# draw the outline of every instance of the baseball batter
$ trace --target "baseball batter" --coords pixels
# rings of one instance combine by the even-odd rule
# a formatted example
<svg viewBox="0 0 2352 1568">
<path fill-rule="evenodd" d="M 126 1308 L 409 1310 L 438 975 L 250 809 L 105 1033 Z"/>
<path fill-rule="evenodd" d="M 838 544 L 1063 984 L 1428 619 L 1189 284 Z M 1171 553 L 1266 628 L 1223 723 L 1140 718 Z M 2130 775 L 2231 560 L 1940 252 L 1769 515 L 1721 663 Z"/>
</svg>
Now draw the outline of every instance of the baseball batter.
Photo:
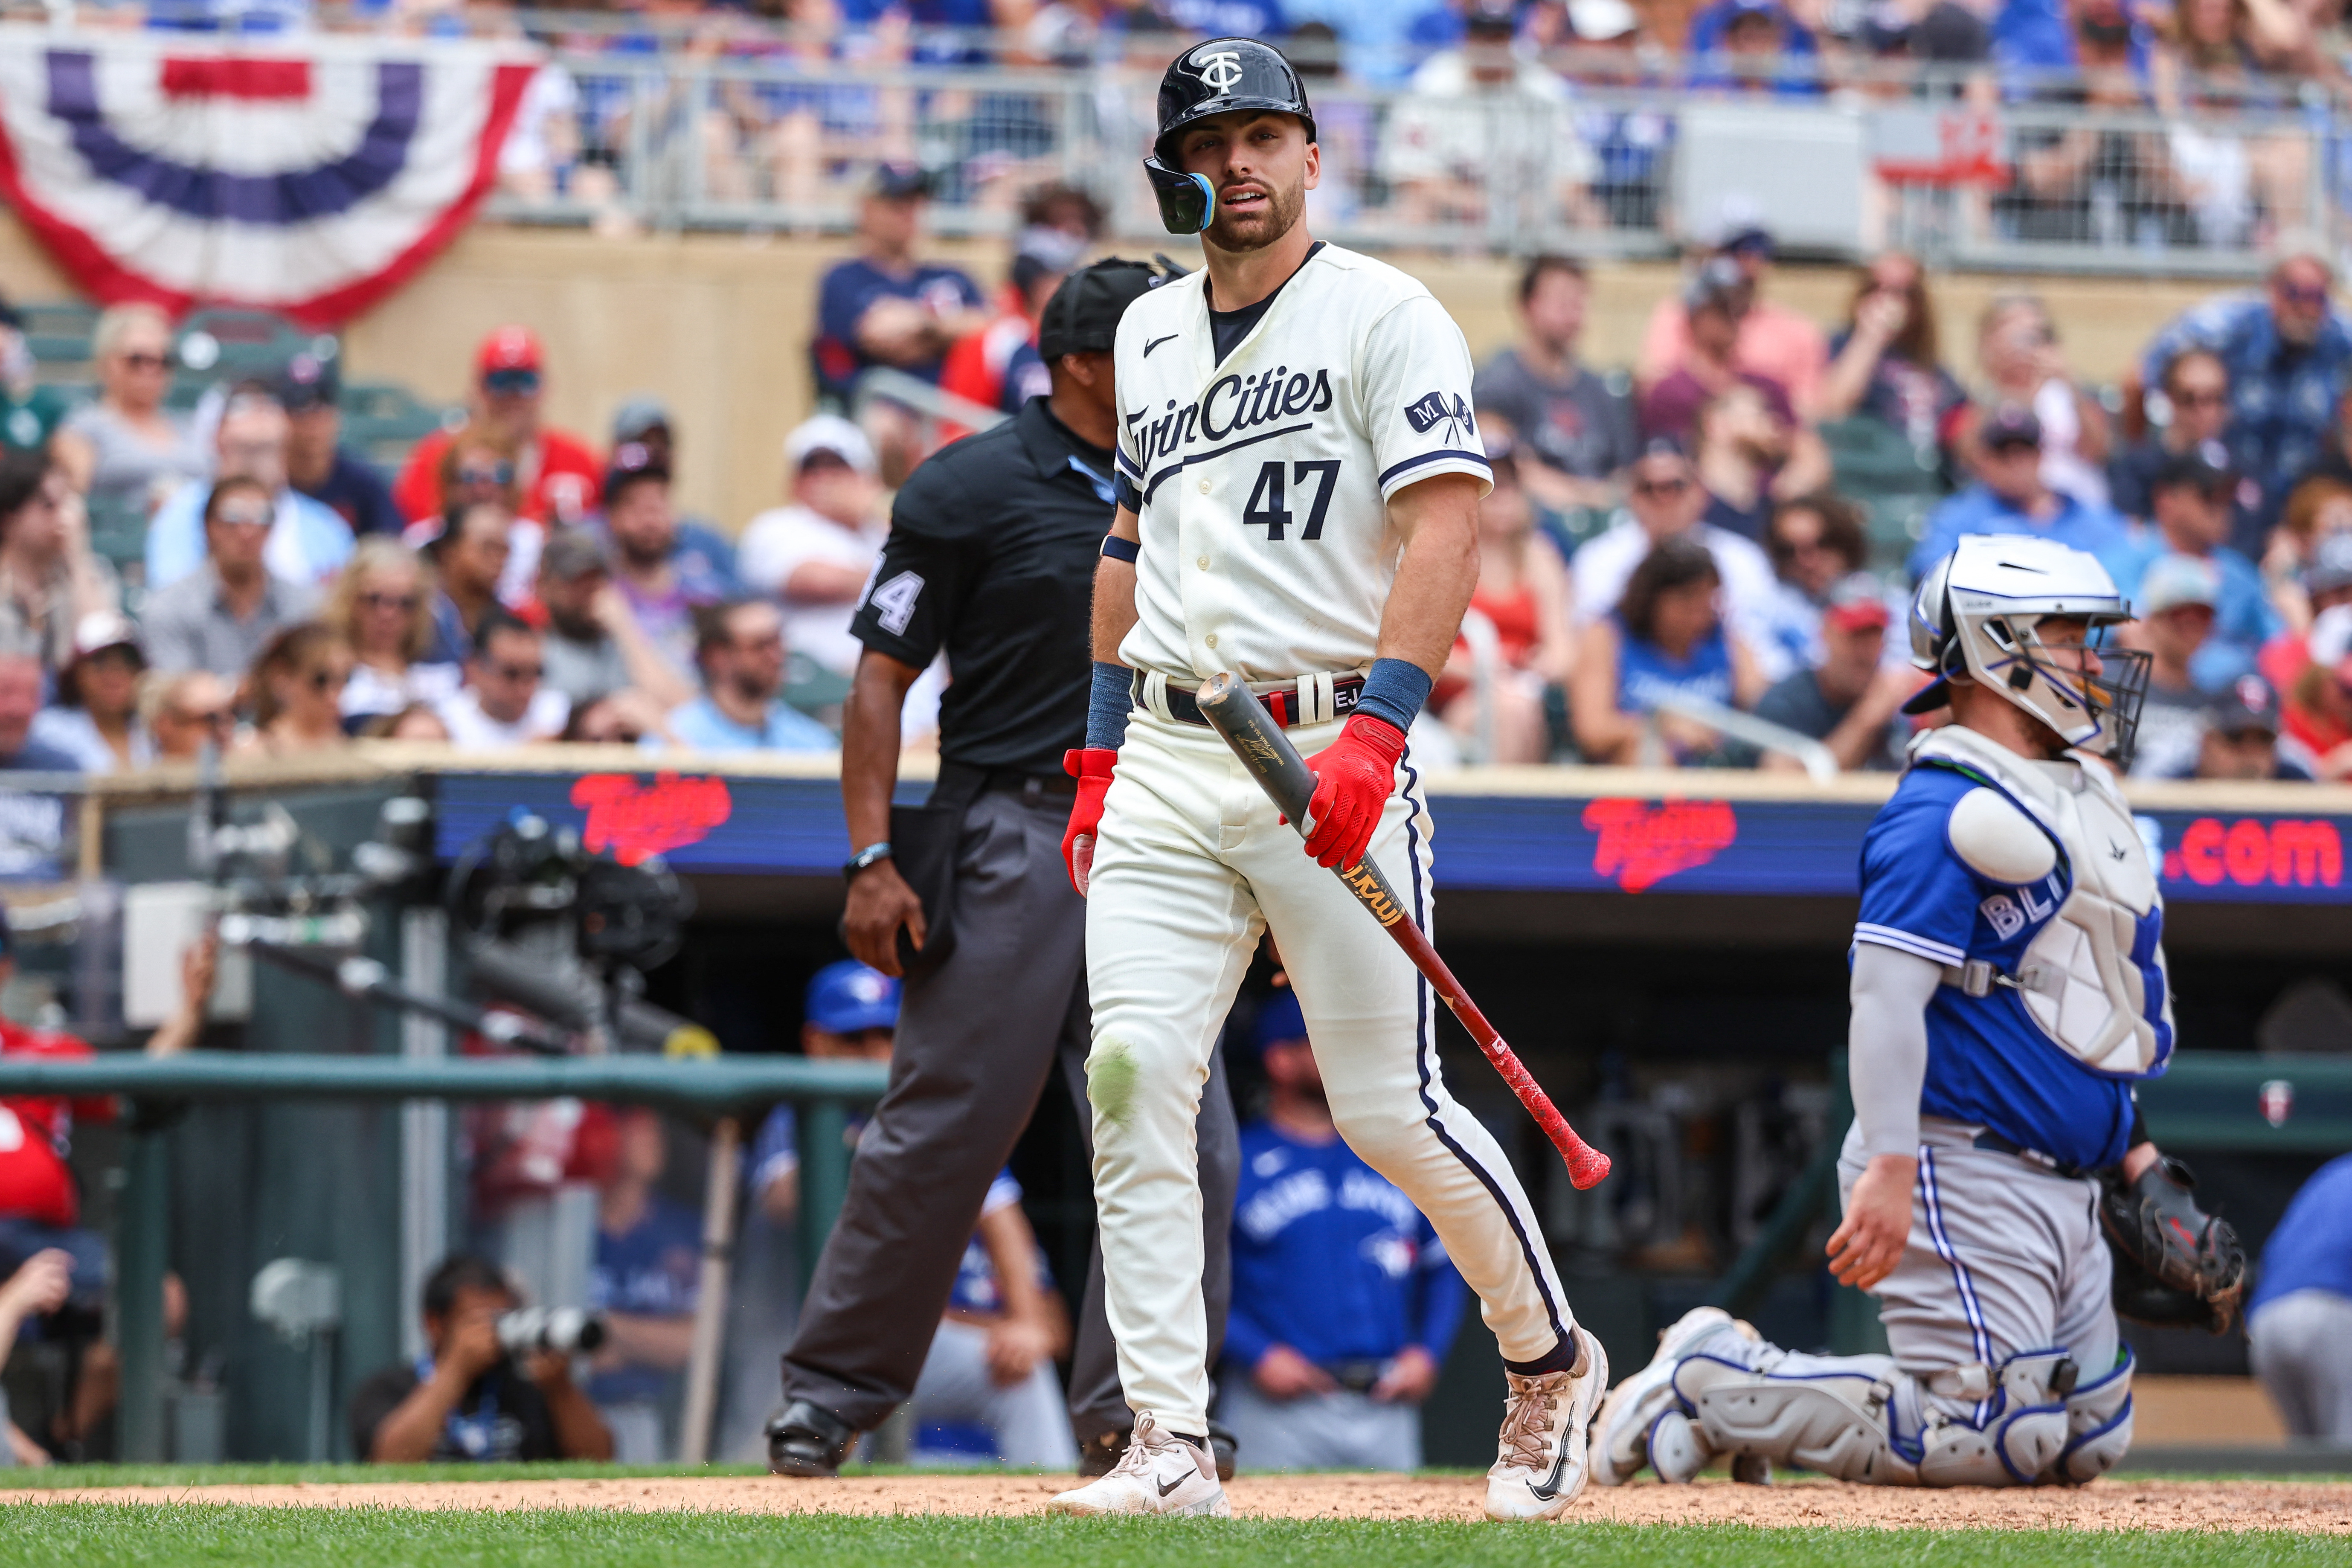
<svg viewBox="0 0 2352 1568">
<path fill-rule="evenodd" d="M 1450 1097 L 1438 1069 L 1430 987 L 1325 867 L 1354 865 L 1368 850 L 1431 922 L 1430 821 L 1405 741 L 1475 586 L 1477 508 L 1490 474 L 1470 412 L 1471 362 L 1461 331 L 1423 286 L 1384 264 L 1312 240 L 1301 216 L 1320 169 L 1312 111 L 1290 63 L 1264 43 L 1225 37 L 1186 49 L 1162 77 L 1151 177 L 1171 231 L 1202 233 L 1207 266 L 1131 305 L 1117 333 L 1118 511 L 1096 578 L 1094 699 L 1065 852 L 1087 907 L 1095 1179 L 1111 1327 L 1135 1433 L 1118 1468 L 1054 1502 L 1060 1511 L 1225 1515 L 1228 1506 L 1204 1445 L 1209 1400 L 1192 1119 L 1217 1030 L 1261 933 L 1271 930 L 1303 1008 L 1336 1124 L 1349 1145 L 1428 1216 L 1497 1336 L 1509 1373 L 1509 1403 L 1486 1505 L 1496 1518 L 1555 1518 L 1584 1486 L 1584 1434 L 1607 1383 L 1601 1346 L 1575 1323 L 1520 1185 L 1495 1140 Z M 1248 679 L 1318 773 L 1306 849 L 1197 710 L 1193 693 L 1221 670 Z"/>
<path fill-rule="evenodd" d="M 1937 676 L 1907 710 L 1950 706 L 1954 721 L 1913 743 L 1912 765 L 1866 835 L 1853 953 L 1850 1063 L 1855 1117 L 1840 1161 L 1844 1218 L 1827 1244 L 1835 1276 L 1877 1295 L 1892 1354 L 1837 1357 L 1788 1353 L 1716 1308 L 1696 1309 L 1667 1331 L 1654 1362 L 1612 1392 L 1591 1432 L 1594 1479 L 1616 1485 L 1648 1462 L 1665 1480 L 1687 1480 L 1719 1453 L 1790 1463 L 1860 1482 L 1946 1486 L 2089 1481 L 2116 1465 L 2131 1440 L 2133 1357 L 2117 1332 L 2116 1305 L 2142 1318 L 2228 1326 L 2244 1268 L 2230 1228 L 2197 1211 L 2185 1168 L 2160 1157 L 2137 1123 L 2132 1083 L 2162 1071 L 2174 1045 L 2159 890 L 2151 858 L 2108 763 L 2126 764 L 2148 656 L 2093 645 L 2130 610 L 2094 556 L 2046 539 L 1970 536 L 1922 580 L 1911 613 L 1915 664 Z"/>
</svg>

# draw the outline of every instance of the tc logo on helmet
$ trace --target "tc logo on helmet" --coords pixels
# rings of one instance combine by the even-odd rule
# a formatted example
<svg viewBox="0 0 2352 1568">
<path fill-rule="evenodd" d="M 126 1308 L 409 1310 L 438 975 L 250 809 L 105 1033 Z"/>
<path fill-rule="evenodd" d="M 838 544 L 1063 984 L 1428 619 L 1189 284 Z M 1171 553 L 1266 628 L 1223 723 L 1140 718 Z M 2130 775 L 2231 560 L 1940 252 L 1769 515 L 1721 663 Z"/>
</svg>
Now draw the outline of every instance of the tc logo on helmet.
<svg viewBox="0 0 2352 1568">
<path fill-rule="evenodd" d="M 1244 73 L 1237 51 L 1221 50 L 1195 58 L 1197 73 L 1204 84 L 1221 93 L 1228 92 L 1241 81 Z"/>
</svg>

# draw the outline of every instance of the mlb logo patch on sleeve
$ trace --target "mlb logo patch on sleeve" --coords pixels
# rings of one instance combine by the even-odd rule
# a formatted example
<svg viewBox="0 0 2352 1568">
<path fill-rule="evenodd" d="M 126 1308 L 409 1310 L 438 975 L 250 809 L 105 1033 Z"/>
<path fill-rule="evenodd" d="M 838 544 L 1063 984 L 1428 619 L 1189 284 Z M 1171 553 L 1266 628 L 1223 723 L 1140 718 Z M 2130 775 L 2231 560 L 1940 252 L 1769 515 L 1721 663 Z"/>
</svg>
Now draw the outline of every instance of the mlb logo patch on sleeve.
<svg viewBox="0 0 2352 1568">
<path fill-rule="evenodd" d="M 1405 416 L 1416 434 L 1426 434 L 1441 423 L 1448 425 L 1447 437 L 1451 439 L 1475 431 L 1475 423 L 1467 401 L 1456 394 L 1449 404 L 1444 393 L 1433 391 L 1424 395 L 1407 406 Z"/>
</svg>

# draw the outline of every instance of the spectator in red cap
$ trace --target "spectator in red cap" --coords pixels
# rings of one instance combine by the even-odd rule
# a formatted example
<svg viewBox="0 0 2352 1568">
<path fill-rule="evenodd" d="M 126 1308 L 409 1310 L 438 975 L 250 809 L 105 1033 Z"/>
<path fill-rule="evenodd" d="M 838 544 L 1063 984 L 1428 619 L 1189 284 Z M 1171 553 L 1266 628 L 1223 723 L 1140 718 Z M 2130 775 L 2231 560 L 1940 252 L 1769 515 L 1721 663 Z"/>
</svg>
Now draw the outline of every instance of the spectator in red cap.
<svg viewBox="0 0 2352 1568">
<path fill-rule="evenodd" d="M 598 503 L 601 465 L 595 452 L 578 437 L 541 425 L 543 382 L 541 344 L 530 329 L 511 324 L 496 329 L 483 340 L 476 357 L 477 379 L 469 416 L 459 433 L 483 436 L 492 444 L 513 448 L 523 517 L 543 524 L 573 524 L 584 519 Z M 439 515 L 446 505 L 440 480 L 442 454 L 454 437 L 448 432 L 435 432 L 417 443 L 394 486 L 394 499 L 412 521 Z"/>
<path fill-rule="evenodd" d="M 2308 638 L 2309 661 L 2288 691 L 2284 716 L 2284 731 L 2312 760 L 2312 771 L 2323 781 L 2335 782 L 2352 774 L 2352 605 L 2339 605 L 2318 615 Z"/>
<path fill-rule="evenodd" d="M 1919 682 L 1915 672 L 1901 665 L 1889 667 L 1883 663 L 1892 615 L 1877 579 L 1857 573 L 1840 581 L 1831 591 L 1819 630 L 1824 656 L 1817 665 L 1796 672 L 1767 690 L 1755 708 L 1757 716 L 1823 742 L 1846 771 L 1898 771 L 1910 728 L 1896 712 Z M 1795 770 L 1801 766 L 1793 757 L 1769 752 L 1760 764 L 1769 770 Z"/>
</svg>

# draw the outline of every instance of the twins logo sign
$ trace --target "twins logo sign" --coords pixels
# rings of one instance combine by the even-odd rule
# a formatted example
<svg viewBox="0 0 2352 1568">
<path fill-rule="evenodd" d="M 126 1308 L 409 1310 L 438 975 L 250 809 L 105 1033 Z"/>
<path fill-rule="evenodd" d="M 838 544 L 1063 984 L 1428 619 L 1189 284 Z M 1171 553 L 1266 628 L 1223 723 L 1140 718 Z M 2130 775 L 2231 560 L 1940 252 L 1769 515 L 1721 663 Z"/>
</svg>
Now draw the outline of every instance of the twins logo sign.
<svg viewBox="0 0 2352 1568">
<path fill-rule="evenodd" d="M 1455 395 L 1449 405 L 1444 394 L 1433 391 L 1417 399 L 1405 409 L 1405 415 L 1415 434 L 1425 435 L 1441 423 L 1446 425 L 1445 440 L 1458 442 L 1475 432 L 1471 408 L 1460 395 Z"/>
</svg>

